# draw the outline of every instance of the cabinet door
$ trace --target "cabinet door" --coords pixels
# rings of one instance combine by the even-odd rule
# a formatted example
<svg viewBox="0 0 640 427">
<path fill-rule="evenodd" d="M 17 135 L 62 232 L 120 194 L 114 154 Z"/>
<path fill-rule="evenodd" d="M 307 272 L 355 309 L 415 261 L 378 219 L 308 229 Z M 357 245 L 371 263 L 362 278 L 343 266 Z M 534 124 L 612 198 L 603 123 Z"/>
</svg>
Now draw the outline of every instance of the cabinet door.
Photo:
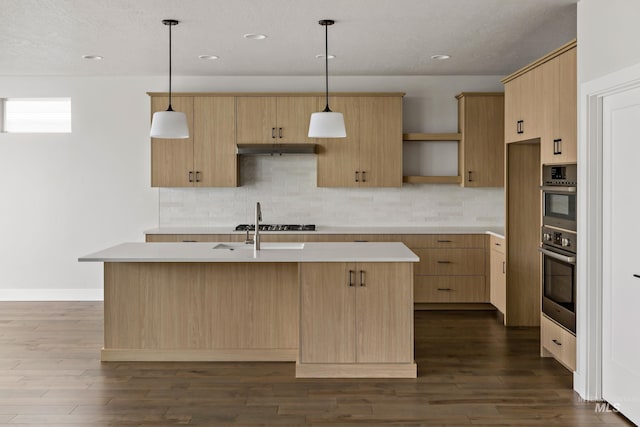
<svg viewBox="0 0 640 427">
<path fill-rule="evenodd" d="M 459 148 L 459 170 L 463 177 L 462 186 L 467 187 L 502 187 L 504 183 L 504 96 L 482 96 L 464 95 L 459 100 L 459 122 L 462 135 Z"/>
<path fill-rule="evenodd" d="M 359 263 L 356 265 L 358 272 L 356 306 L 357 334 L 357 362 L 362 363 L 400 363 L 413 361 L 413 304 L 412 263 Z"/>
<path fill-rule="evenodd" d="M 505 254 L 493 249 L 490 252 L 490 301 L 498 310 L 504 314 L 506 311 L 506 273 Z"/>
<path fill-rule="evenodd" d="M 361 98 L 357 97 L 331 97 L 330 104 L 332 111 L 339 112 L 344 115 L 345 125 L 347 134 L 346 138 L 337 138 L 317 139 L 318 146 L 317 167 L 317 187 L 359 187 L 359 165 L 360 123 L 359 119 Z M 324 100 L 318 102 L 319 112 L 324 106 Z"/>
<path fill-rule="evenodd" d="M 300 274 L 300 363 L 354 363 L 356 359 L 355 338 L 355 311 L 356 289 L 355 283 L 350 287 L 350 270 L 355 272 L 355 265 L 348 263 L 300 263 Z"/>
<path fill-rule="evenodd" d="M 570 50 L 558 57 L 558 112 L 554 126 L 557 130 L 558 135 L 556 138 L 560 139 L 559 146 L 558 162 L 563 163 L 573 163 L 577 162 L 577 79 L 576 48 Z"/>
<path fill-rule="evenodd" d="M 505 143 L 515 142 L 520 140 L 520 136 L 518 133 L 518 120 L 520 120 L 520 103 L 522 95 L 521 92 L 521 81 L 518 77 L 504 84 L 505 93 L 504 98 L 505 117 L 504 120 L 504 135 Z"/>
<path fill-rule="evenodd" d="M 151 139 L 151 187 L 190 187 L 194 185 L 195 178 L 193 172 L 193 143 L 194 139 L 193 112 L 193 97 L 172 97 L 172 106 L 175 111 L 184 112 L 187 117 L 190 137 L 185 139 Z M 166 111 L 168 104 L 168 97 L 151 97 L 151 112 Z"/>
<path fill-rule="evenodd" d="M 311 114 L 318 111 L 318 97 L 277 97 L 277 143 L 315 143 L 314 139 L 308 138 L 308 133 Z"/>
<path fill-rule="evenodd" d="M 237 139 L 237 143 L 249 143 L 253 144 L 262 143 L 277 143 L 276 106 L 276 97 L 257 97 L 247 96 L 245 97 L 237 97 Z"/>
<path fill-rule="evenodd" d="M 195 185 L 199 187 L 237 187 L 237 162 L 235 140 L 235 97 L 194 97 L 194 165 L 196 181 Z"/>
<path fill-rule="evenodd" d="M 540 125 L 542 108 L 539 101 L 543 77 L 539 67 L 537 67 L 527 72 L 517 79 L 521 79 L 520 106 L 520 118 L 522 121 L 520 128 L 519 141 L 526 140 L 540 137 Z"/>
<path fill-rule="evenodd" d="M 402 183 L 402 97 L 362 97 L 360 107 L 360 121 L 361 125 L 360 132 L 360 163 L 361 186 L 370 187 L 400 187 Z"/>
</svg>

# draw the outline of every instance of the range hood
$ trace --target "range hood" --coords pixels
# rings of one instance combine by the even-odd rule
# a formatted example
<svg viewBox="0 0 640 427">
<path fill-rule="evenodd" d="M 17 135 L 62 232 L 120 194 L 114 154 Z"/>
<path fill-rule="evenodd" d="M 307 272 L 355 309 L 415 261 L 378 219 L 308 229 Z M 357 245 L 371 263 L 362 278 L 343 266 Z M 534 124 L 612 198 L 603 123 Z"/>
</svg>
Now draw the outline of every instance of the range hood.
<svg viewBox="0 0 640 427">
<path fill-rule="evenodd" d="M 313 154 L 317 153 L 317 144 L 237 144 L 237 148 L 236 153 L 239 155 L 253 155 L 268 154 L 272 155 L 293 154 Z"/>
</svg>

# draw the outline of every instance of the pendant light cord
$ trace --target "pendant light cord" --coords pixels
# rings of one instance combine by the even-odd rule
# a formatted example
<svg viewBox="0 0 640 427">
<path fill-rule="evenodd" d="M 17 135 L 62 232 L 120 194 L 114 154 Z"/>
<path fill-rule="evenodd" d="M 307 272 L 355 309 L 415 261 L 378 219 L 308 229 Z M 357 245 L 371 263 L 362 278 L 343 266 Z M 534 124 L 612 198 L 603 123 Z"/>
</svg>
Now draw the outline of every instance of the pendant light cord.
<svg viewBox="0 0 640 427">
<path fill-rule="evenodd" d="M 328 26 L 329 25 L 325 24 L 325 77 L 326 99 L 326 105 L 324 111 L 325 112 L 331 112 L 330 107 L 329 109 L 328 95 L 329 91 L 328 90 Z"/>
<path fill-rule="evenodd" d="M 172 107 L 172 28 L 173 24 L 169 24 L 169 80 L 169 103 L 167 111 L 174 111 Z"/>
</svg>

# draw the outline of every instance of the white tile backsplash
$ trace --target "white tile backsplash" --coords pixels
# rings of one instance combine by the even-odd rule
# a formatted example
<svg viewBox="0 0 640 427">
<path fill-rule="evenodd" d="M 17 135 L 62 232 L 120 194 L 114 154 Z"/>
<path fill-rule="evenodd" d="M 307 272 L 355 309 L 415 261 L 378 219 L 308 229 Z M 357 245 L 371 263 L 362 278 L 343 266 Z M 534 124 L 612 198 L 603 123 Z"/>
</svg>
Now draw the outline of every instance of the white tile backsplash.
<svg viewBox="0 0 640 427">
<path fill-rule="evenodd" d="M 428 184 L 413 185 L 407 184 L 400 188 L 316 188 L 316 155 L 305 155 L 259 156 L 241 156 L 240 165 L 242 186 L 235 188 L 160 188 L 159 193 L 159 227 L 195 226 L 222 226 L 253 222 L 255 202 L 261 202 L 264 223 L 312 223 L 327 226 L 474 226 L 502 227 L 504 223 L 504 196 L 502 188 L 462 188 L 456 185 Z"/>
</svg>

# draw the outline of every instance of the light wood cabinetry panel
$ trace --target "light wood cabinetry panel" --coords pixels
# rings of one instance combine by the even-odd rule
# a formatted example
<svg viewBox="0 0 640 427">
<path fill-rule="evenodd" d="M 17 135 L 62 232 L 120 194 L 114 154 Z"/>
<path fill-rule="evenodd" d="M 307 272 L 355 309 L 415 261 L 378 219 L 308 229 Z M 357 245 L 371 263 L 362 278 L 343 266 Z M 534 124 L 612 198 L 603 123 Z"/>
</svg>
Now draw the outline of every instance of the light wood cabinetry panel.
<svg viewBox="0 0 640 427">
<path fill-rule="evenodd" d="M 353 276 L 353 286 L 349 286 L 349 270 L 355 271 L 355 265 L 344 263 L 305 263 L 300 266 L 301 317 L 300 328 L 300 363 L 356 363 L 356 335 L 355 312 L 356 295 L 355 272 Z"/>
<path fill-rule="evenodd" d="M 237 120 L 236 143 L 275 143 L 277 131 L 276 118 L 276 98 L 267 96 L 262 97 L 254 96 L 249 97 L 237 97 L 236 102 Z"/>
<path fill-rule="evenodd" d="M 402 96 L 346 97 L 340 96 L 331 99 L 332 110 L 343 113 L 347 134 L 347 138 L 319 139 L 317 183 L 319 187 L 398 187 L 402 185 Z"/>
<path fill-rule="evenodd" d="M 541 268 L 540 255 L 537 250 L 540 241 L 541 207 L 540 180 L 540 144 L 528 144 L 519 143 L 507 145 L 506 230 L 507 241 L 506 246 L 507 273 L 506 302 L 506 326 L 538 326 L 540 321 L 540 300 Z"/>
<path fill-rule="evenodd" d="M 297 376 L 307 376 L 332 377 L 350 372 L 349 376 L 371 376 L 370 370 L 362 370 L 361 366 L 377 363 L 406 367 L 395 374 L 385 373 L 380 375 L 404 376 L 415 377 L 413 358 L 413 276 L 411 263 L 305 263 L 300 266 L 301 299 L 300 310 L 300 362 L 296 367 Z"/>
<path fill-rule="evenodd" d="M 318 97 L 312 96 L 305 97 L 301 96 L 266 96 L 262 97 L 256 96 L 238 96 L 237 101 L 237 143 L 265 143 L 269 144 L 278 143 L 305 143 L 314 141 L 307 137 L 310 117 L 312 113 L 318 111 Z"/>
<path fill-rule="evenodd" d="M 463 248 L 480 248 L 484 249 L 486 236 L 481 234 L 434 234 L 424 235 L 416 234 L 414 235 L 402 235 L 401 238 L 403 243 L 412 249 L 416 248 L 436 248 L 440 249 Z"/>
<path fill-rule="evenodd" d="M 416 265 L 415 272 L 416 275 L 485 275 L 485 249 L 444 249 L 422 248 L 411 249 L 420 257 L 420 262 Z"/>
<path fill-rule="evenodd" d="M 170 140 L 151 138 L 151 153 L 152 187 L 230 187 L 237 186 L 237 162 L 235 152 L 235 97 L 208 97 L 176 96 L 172 102 L 175 110 L 185 112 L 189 125 L 190 138 Z M 163 110 L 168 102 L 168 97 L 151 97 L 152 111 Z"/>
<path fill-rule="evenodd" d="M 305 242 L 352 242 L 358 239 L 356 235 L 334 234 L 305 234 Z"/>
<path fill-rule="evenodd" d="M 146 242 L 229 242 L 231 235 L 225 234 L 147 234 L 145 237 Z"/>
<path fill-rule="evenodd" d="M 528 72 L 521 75 L 510 81 L 505 84 L 505 128 L 504 135 L 507 143 L 527 140 L 540 137 L 540 115 L 542 111 L 540 104 L 540 92 L 542 89 L 542 74 L 538 68 L 534 68 Z"/>
<path fill-rule="evenodd" d="M 501 313 L 506 314 L 506 259 L 504 247 L 504 240 L 491 235 L 490 242 L 490 282 L 489 286 L 490 290 L 490 301 Z"/>
<path fill-rule="evenodd" d="M 189 174 L 193 171 L 194 139 L 194 124 L 193 97 L 177 97 L 173 96 L 172 105 L 175 111 L 186 113 L 190 137 L 185 139 L 163 139 L 151 138 L 151 187 L 193 187 Z M 167 97 L 151 97 L 151 113 L 166 110 L 169 101 Z"/>
<path fill-rule="evenodd" d="M 131 355 L 138 350 L 156 350 L 156 357 L 162 358 L 163 350 L 172 351 L 179 349 L 192 352 L 199 351 L 208 358 L 199 360 L 216 360 L 216 350 L 221 350 L 223 359 L 226 351 L 234 351 L 241 360 L 251 360 L 256 351 L 278 355 L 274 360 L 294 360 L 298 342 L 298 265 L 290 263 L 105 263 L 105 350 L 127 350 Z M 242 359 L 242 351 L 245 351 L 247 359 Z"/>
<path fill-rule="evenodd" d="M 485 278 L 482 276 L 415 276 L 414 281 L 414 302 L 419 303 L 481 303 L 486 302 L 486 291 Z"/>
<path fill-rule="evenodd" d="M 360 187 L 400 187 L 402 183 L 402 97 L 367 97 L 361 99 L 360 126 Z"/>
<path fill-rule="evenodd" d="M 577 81 L 576 48 L 573 48 L 543 64 L 540 68 L 544 72 L 545 88 L 545 100 L 543 104 L 547 113 L 544 120 L 545 128 L 541 142 L 541 160 L 542 164 L 567 163 L 575 163 L 577 159 Z"/>
<path fill-rule="evenodd" d="M 358 286 L 356 302 L 357 338 L 356 354 L 358 363 L 413 363 L 413 308 L 412 265 L 408 263 L 357 263 Z"/>
<path fill-rule="evenodd" d="M 361 97 L 344 97 L 332 97 L 331 102 L 332 110 L 343 114 L 347 136 L 343 138 L 334 138 L 318 139 L 317 172 L 317 187 L 356 187 L 360 184 L 356 180 L 356 174 L 359 170 L 360 114 Z"/>
<path fill-rule="evenodd" d="M 461 185 L 465 187 L 502 187 L 504 183 L 504 95 L 500 93 L 491 94 L 483 93 L 463 93 L 457 96 L 458 102 L 458 124 L 461 137 L 458 148 L 459 162 L 459 174 L 463 177 Z"/>
<path fill-rule="evenodd" d="M 194 97 L 194 149 L 193 166 L 195 174 L 195 187 L 235 187 L 238 183 L 238 177 L 236 148 L 234 143 L 235 131 L 235 97 Z"/>
<path fill-rule="evenodd" d="M 570 370 L 575 372 L 576 364 L 576 337 L 572 334 L 542 314 L 541 323 L 541 355 L 544 357 L 552 356 Z"/>
</svg>

